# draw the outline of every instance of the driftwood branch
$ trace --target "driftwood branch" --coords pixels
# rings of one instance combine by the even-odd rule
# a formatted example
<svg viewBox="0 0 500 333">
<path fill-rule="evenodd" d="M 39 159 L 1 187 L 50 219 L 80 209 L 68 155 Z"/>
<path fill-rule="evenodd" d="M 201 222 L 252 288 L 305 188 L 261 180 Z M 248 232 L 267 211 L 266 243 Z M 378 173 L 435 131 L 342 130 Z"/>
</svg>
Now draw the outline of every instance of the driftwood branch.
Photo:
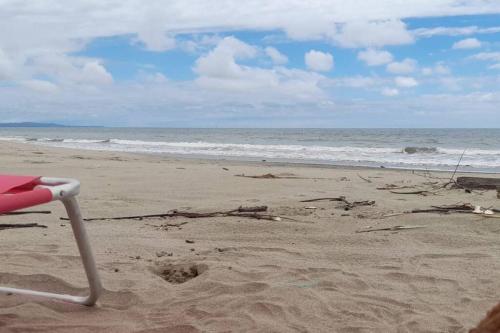
<svg viewBox="0 0 500 333">
<path fill-rule="evenodd" d="M 358 177 L 368 183 L 372 183 L 373 182 L 369 179 L 363 177 L 359 174 L 357 174 Z"/>
<path fill-rule="evenodd" d="M 302 179 L 301 177 L 293 176 L 281 176 L 268 173 L 269 174 L 257 175 L 250 175 L 240 174 L 234 175 L 237 177 L 253 178 L 260 179 Z"/>
<path fill-rule="evenodd" d="M 382 217 L 389 217 L 398 216 L 406 214 L 419 213 L 437 213 L 441 214 L 460 213 L 470 214 L 474 213 L 475 207 L 474 205 L 467 203 L 462 204 L 447 205 L 435 206 L 431 206 L 431 208 L 423 209 L 415 209 L 399 213 L 394 213 L 385 215 Z M 494 212 L 500 213 L 500 209 L 490 208 L 488 209 Z M 486 214 L 481 216 L 487 216 Z M 497 216 L 492 216 L 495 217 Z"/>
<path fill-rule="evenodd" d="M 257 175 L 253 175 L 237 174 L 233 176 L 238 177 L 250 178 L 259 179 L 304 179 L 321 180 L 328 179 L 326 178 L 314 178 L 302 177 L 290 175 L 277 175 L 269 173 L 267 174 Z"/>
<path fill-rule="evenodd" d="M 466 204 L 443 205 L 439 206 L 434 205 L 430 207 L 432 208 L 426 209 L 414 209 L 409 213 L 439 213 L 443 214 L 456 213 L 472 213 L 474 209 L 474 206 L 468 203 L 464 203 Z"/>
<path fill-rule="evenodd" d="M 301 202 L 305 202 L 305 203 L 309 202 L 326 201 L 344 201 L 342 200 L 346 198 L 340 197 L 324 197 L 320 198 L 311 199 L 303 200 L 299 201 Z"/>
<path fill-rule="evenodd" d="M 21 211 L 9 212 L 0 214 L 1 215 L 18 215 L 35 214 L 51 214 L 51 211 L 43 210 L 39 211 Z"/>
<path fill-rule="evenodd" d="M 253 206 L 247 207 L 241 206 L 236 210 L 239 212 L 262 212 L 267 211 L 268 207 L 266 206 Z"/>
<path fill-rule="evenodd" d="M 188 221 L 183 221 L 185 222 L 177 223 L 165 223 L 160 225 L 156 225 L 147 223 L 144 224 L 146 225 L 154 227 L 158 229 L 164 230 L 168 230 L 169 227 L 176 227 L 180 229 L 182 228 L 180 227 L 188 223 Z"/>
<path fill-rule="evenodd" d="M 339 197 L 325 197 L 312 199 L 304 200 L 299 201 L 305 203 L 311 202 L 324 201 L 335 201 L 342 202 L 344 205 L 343 209 L 344 208 L 345 210 L 349 210 L 355 207 L 362 206 L 371 206 L 375 204 L 375 201 L 366 200 L 364 201 L 357 201 L 351 202 L 346 199 L 344 195 Z"/>
<path fill-rule="evenodd" d="M 407 230 L 412 229 L 425 228 L 425 226 L 419 226 L 396 226 L 381 228 L 372 229 L 368 229 L 360 230 L 356 231 L 356 233 L 362 233 L 380 231 L 390 231 Z"/>
<path fill-rule="evenodd" d="M 488 190 L 500 188 L 500 178 L 475 177 L 458 177 L 456 182 L 460 187 L 465 188 L 471 190 Z"/>
<path fill-rule="evenodd" d="M 397 190 L 404 189 L 415 188 L 415 186 L 413 185 L 408 185 L 400 186 L 393 184 L 386 184 L 386 186 L 382 187 L 378 187 L 375 189 L 380 190 Z"/>
<path fill-rule="evenodd" d="M 36 223 L 27 223 L 25 224 L 0 224 L 0 230 L 10 229 L 25 228 L 30 228 L 34 227 L 43 228 L 47 228 L 47 226 Z"/>
<path fill-rule="evenodd" d="M 133 219 L 141 220 L 149 218 L 160 218 L 183 217 L 192 219 L 199 218 L 222 217 L 229 217 L 227 216 L 249 218 L 263 220 L 281 221 L 282 219 L 295 221 L 294 219 L 283 217 L 267 214 L 260 214 L 268 210 L 268 206 L 261 206 L 245 207 L 241 206 L 236 209 L 227 211 L 219 211 L 202 213 L 173 210 L 166 213 L 159 214 L 137 215 L 128 216 L 110 217 L 88 218 L 84 219 L 84 221 L 97 221 L 120 220 L 135 220 Z M 61 217 L 60 220 L 68 220 L 68 218 Z"/>
<path fill-rule="evenodd" d="M 411 194 L 415 195 L 418 194 L 426 196 L 427 195 L 431 194 L 435 194 L 435 193 L 425 190 L 407 191 L 398 191 L 390 190 L 391 193 L 398 194 Z"/>
</svg>

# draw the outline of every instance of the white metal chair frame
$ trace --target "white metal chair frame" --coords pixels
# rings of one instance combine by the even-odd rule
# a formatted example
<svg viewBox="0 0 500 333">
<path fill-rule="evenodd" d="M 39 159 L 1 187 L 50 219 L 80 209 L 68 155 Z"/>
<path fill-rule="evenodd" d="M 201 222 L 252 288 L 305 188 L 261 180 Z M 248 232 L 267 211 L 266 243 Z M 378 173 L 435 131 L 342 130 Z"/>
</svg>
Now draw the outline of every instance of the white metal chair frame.
<svg viewBox="0 0 500 333">
<path fill-rule="evenodd" d="M 38 185 L 34 188 L 45 188 L 51 191 L 52 195 L 52 201 L 61 200 L 64 205 L 71 223 L 72 228 L 85 271 L 89 285 L 90 292 L 88 296 L 76 296 L 23 289 L 4 287 L 0 287 L 0 293 L 4 293 L 35 296 L 49 298 L 84 305 L 91 306 L 95 304 L 102 291 L 102 287 L 91 248 L 76 197 L 79 193 L 80 187 L 79 181 L 74 179 L 58 178 L 41 177 Z"/>
</svg>

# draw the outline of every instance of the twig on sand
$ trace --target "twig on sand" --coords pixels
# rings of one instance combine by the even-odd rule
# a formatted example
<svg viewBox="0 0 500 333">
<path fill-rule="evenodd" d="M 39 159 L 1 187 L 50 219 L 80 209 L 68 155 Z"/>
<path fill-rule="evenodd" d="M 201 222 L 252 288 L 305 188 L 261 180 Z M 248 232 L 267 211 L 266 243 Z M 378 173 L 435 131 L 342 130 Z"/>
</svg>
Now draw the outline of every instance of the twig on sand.
<svg viewBox="0 0 500 333">
<path fill-rule="evenodd" d="M 277 175 L 269 173 L 267 174 L 257 175 L 253 175 L 237 174 L 233 176 L 238 177 L 250 178 L 259 179 L 301 179 L 320 180 L 324 180 L 329 178 L 316 178 L 302 177 L 291 175 Z"/>
<path fill-rule="evenodd" d="M 405 195 L 406 194 L 413 195 L 421 195 L 425 196 L 430 195 L 437 195 L 437 191 L 433 191 L 425 189 L 419 188 L 417 186 L 413 185 L 406 185 L 400 186 L 392 184 L 388 184 L 384 187 L 379 187 L 376 189 L 381 190 L 388 190 L 392 193 Z M 403 190 L 406 189 L 416 189 L 412 191 L 400 191 L 398 190 Z M 432 184 L 430 185 L 434 185 L 436 184 Z"/>
<path fill-rule="evenodd" d="M 160 218 L 179 217 L 183 217 L 192 219 L 199 218 L 222 217 L 242 217 L 261 220 L 267 220 L 276 221 L 287 220 L 296 221 L 295 219 L 267 214 L 260 214 L 268 210 L 268 206 L 262 206 L 246 207 L 240 206 L 239 208 L 227 211 L 219 211 L 202 213 L 172 210 L 166 213 L 159 214 L 139 215 L 128 216 L 110 217 L 88 218 L 84 219 L 84 221 L 97 221 L 120 220 L 135 220 L 133 219 L 141 220 L 149 218 Z M 68 220 L 68 218 L 61 217 L 60 220 Z"/>
<path fill-rule="evenodd" d="M 0 224 L 0 230 L 10 229 L 25 228 L 30 228 L 34 227 L 43 228 L 47 228 L 47 226 L 36 223 L 27 223 L 25 224 Z"/>
<path fill-rule="evenodd" d="M 491 218 L 500 218 L 500 215 L 497 214 L 493 215 L 481 214 L 482 217 Z"/>
<path fill-rule="evenodd" d="M 380 190 L 395 190 L 404 189 L 415 188 L 415 185 L 406 185 L 400 186 L 393 184 L 387 184 L 383 187 L 378 187 L 375 189 Z"/>
<path fill-rule="evenodd" d="M 368 183 L 372 183 L 373 182 L 369 179 L 363 177 L 359 174 L 357 174 L 358 177 Z"/>
<path fill-rule="evenodd" d="M 257 175 L 250 175 L 240 174 L 234 175 L 237 177 L 253 178 L 260 179 L 302 179 L 301 177 L 293 176 L 281 176 L 268 173 L 269 174 Z"/>
<path fill-rule="evenodd" d="M 43 210 L 39 211 L 17 211 L 4 213 L 0 214 L 1 215 L 17 215 L 34 214 L 51 214 L 51 211 Z"/>
<path fill-rule="evenodd" d="M 397 213 L 393 213 L 381 216 L 384 218 L 403 215 L 405 214 L 422 213 L 437 213 L 441 214 L 460 213 L 470 214 L 475 213 L 476 206 L 469 203 L 458 203 L 460 204 L 447 205 L 435 206 L 431 206 L 431 208 L 423 209 L 415 209 L 408 211 Z M 488 208 L 493 212 L 500 213 L 500 209 Z M 491 216 L 495 217 L 499 215 L 490 215 L 480 214 L 483 216 Z"/>
<path fill-rule="evenodd" d="M 399 216 L 404 215 L 409 213 L 411 212 L 399 212 L 397 213 L 393 213 L 382 215 L 381 218 L 385 218 Z"/>
<path fill-rule="evenodd" d="M 180 227 L 188 223 L 188 221 L 183 221 L 185 222 L 177 223 L 165 223 L 160 225 L 156 225 L 147 223 L 144 224 L 146 225 L 154 227 L 158 229 L 168 230 L 169 227 L 175 227 L 179 229 L 183 229 Z"/>
<path fill-rule="evenodd" d="M 409 191 L 395 191 L 391 190 L 390 192 L 396 194 L 418 194 L 423 195 L 425 196 L 430 194 L 435 195 L 436 193 L 425 190 Z"/>
<path fill-rule="evenodd" d="M 419 225 L 415 226 L 396 226 L 381 228 L 373 229 L 369 229 L 359 230 L 355 232 L 357 233 L 362 233 L 380 231 L 394 231 L 405 230 L 414 229 L 423 228 L 427 227 L 422 225 Z"/>
<path fill-rule="evenodd" d="M 375 204 L 375 201 L 371 200 L 357 201 L 351 202 L 346 199 L 344 195 L 339 197 L 326 197 L 311 199 L 306 200 L 302 200 L 299 202 L 307 203 L 307 202 L 328 201 L 336 201 L 341 202 L 345 205 L 344 208 L 345 210 L 349 210 L 355 207 L 360 206 L 371 206 Z"/>
<path fill-rule="evenodd" d="M 245 207 L 246 206 L 241 206 L 236 210 L 239 212 L 262 212 L 267 211 L 268 207 L 264 205 L 262 206 L 251 206 Z"/>
<path fill-rule="evenodd" d="M 301 202 L 309 202 L 326 201 L 344 201 L 345 199 L 346 198 L 342 196 L 340 197 L 326 197 L 310 199 L 304 200 L 299 201 Z"/>
</svg>

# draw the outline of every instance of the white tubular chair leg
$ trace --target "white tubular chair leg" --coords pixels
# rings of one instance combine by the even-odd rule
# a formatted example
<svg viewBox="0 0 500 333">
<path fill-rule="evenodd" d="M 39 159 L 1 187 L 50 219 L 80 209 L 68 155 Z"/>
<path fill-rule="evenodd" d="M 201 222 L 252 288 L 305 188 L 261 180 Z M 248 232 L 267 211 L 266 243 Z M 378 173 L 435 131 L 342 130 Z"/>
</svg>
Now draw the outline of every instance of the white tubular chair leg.
<svg viewBox="0 0 500 333">
<path fill-rule="evenodd" d="M 101 282 L 98 274 L 97 269 L 86 230 L 84 226 L 78 203 L 75 197 L 71 196 L 62 200 L 71 222 L 72 228 L 74 234 L 88 281 L 90 292 L 89 296 L 85 297 L 79 297 L 76 303 L 91 306 L 95 304 L 102 290 Z"/>
<path fill-rule="evenodd" d="M 89 296 L 76 296 L 36 291 L 25 289 L 12 288 L 4 287 L 0 287 L 0 292 L 49 298 L 84 305 L 91 306 L 95 304 L 102 290 L 102 287 L 95 263 L 86 231 L 84 227 L 78 203 L 74 196 L 68 196 L 62 200 L 70 219 L 73 231 L 82 260 L 86 275 L 88 280 L 90 292 Z"/>
</svg>

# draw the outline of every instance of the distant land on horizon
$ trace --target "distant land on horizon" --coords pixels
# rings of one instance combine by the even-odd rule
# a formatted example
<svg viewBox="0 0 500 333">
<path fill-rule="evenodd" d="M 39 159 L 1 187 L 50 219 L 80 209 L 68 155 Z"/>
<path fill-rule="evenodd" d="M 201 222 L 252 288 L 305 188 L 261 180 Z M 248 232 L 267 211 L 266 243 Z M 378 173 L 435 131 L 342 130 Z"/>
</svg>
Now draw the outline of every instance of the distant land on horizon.
<svg viewBox="0 0 500 333">
<path fill-rule="evenodd" d="M 54 123 L 49 123 L 27 122 L 14 122 L 12 123 L 0 123 L 0 128 L 12 128 L 19 127 L 36 128 L 57 127 L 55 128 L 64 127 L 103 127 L 101 126 L 81 126 L 69 125 L 65 125 Z"/>
</svg>

